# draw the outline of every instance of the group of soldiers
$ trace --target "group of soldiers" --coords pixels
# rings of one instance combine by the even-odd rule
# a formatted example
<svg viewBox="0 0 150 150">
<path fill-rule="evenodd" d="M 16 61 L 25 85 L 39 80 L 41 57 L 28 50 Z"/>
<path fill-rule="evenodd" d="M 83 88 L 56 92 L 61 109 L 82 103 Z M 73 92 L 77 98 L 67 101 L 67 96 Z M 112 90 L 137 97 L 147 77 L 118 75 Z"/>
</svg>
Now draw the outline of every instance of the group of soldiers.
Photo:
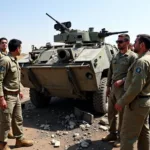
<svg viewBox="0 0 150 150">
<path fill-rule="evenodd" d="M 135 38 L 134 48 L 131 49 L 130 40 L 130 36 L 127 34 L 120 34 L 116 42 L 118 46 L 119 51 L 117 55 L 113 57 L 109 69 L 108 76 L 107 89 L 106 94 L 109 98 L 108 117 L 110 127 L 109 132 L 110 132 L 107 136 L 102 138 L 103 141 L 115 141 L 114 144 L 115 147 L 120 147 L 121 150 L 133 150 L 136 142 L 138 142 L 137 144 L 138 150 L 150 150 L 150 134 L 149 127 L 148 118 L 150 111 L 150 35 L 144 34 L 137 35 L 136 40 Z M 0 41 L 0 150 L 11 150 L 7 143 L 8 138 L 10 134 L 10 129 L 12 128 L 13 135 L 16 140 L 16 147 L 29 146 L 33 146 L 33 141 L 28 140 L 24 137 L 23 130 L 23 120 L 20 100 L 23 98 L 20 87 L 20 69 L 19 65 L 17 61 L 17 56 L 21 55 L 21 46 L 22 42 L 17 39 L 13 39 L 9 41 L 5 38 L 1 38 Z M 119 123 L 117 123 L 117 114 L 119 117 Z M 6 51 L 8 45 L 9 52 Z"/>
<path fill-rule="evenodd" d="M 34 145 L 32 140 L 27 140 L 24 135 L 23 132 L 23 119 L 22 114 L 21 101 L 20 101 L 23 97 L 21 90 L 20 83 L 21 85 L 20 78 L 20 69 L 19 65 L 17 61 L 17 55 L 18 57 L 21 53 L 21 46 L 22 42 L 21 41 L 17 39 L 13 39 L 9 41 L 5 38 L 0 38 L 0 150 L 10 150 L 10 148 L 7 143 L 7 141 L 10 136 L 10 130 L 12 127 L 13 136 L 16 140 L 16 142 L 15 146 L 18 147 L 26 147 Z M 7 52 L 7 47 L 8 45 L 9 52 Z"/>
<path fill-rule="evenodd" d="M 108 96 L 108 119 L 110 127 L 109 130 L 109 134 L 101 139 L 104 141 L 114 141 L 114 147 L 120 147 L 121 150 L 133 150 L 137 142 L 137 150 L 150 150 L 150 136 L 149 123 L 148 119 L 150 111 L 150 35 L 144 34 L 137 35 L 134 45 L 133 49 L 129 48 L 131 47 L 130 42 L 130 38 L 128 34 L 120 34 L 116 42 L 118 46 L 119 51 L 117 55 L 113 57 L 110 66 L 108 74 L 108 78 L 106 95 Z M 118 120 L 116 119 L 118 115 Z"/>
</svg>

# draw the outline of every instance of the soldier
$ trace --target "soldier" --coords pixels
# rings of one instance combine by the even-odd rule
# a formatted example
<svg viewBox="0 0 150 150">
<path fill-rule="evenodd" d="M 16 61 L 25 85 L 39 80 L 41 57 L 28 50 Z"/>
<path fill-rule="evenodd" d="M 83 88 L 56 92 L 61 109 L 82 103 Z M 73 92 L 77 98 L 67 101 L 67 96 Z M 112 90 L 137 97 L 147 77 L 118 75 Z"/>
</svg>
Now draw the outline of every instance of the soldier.
<svg viewBox="0 0 150 150">
<path fill-rule="evenodd" d="M 121 132 L 121 150 L 133 150 L 135 144 L 137 140 L 138 142 L 138 150 L 150 150 L 150 134 L 148 122 L 148 116 L 150 112 L 150 35 L 142 34 L 138 35 L 135 41 L 134 45 L 134 49 L 138 54 L 138 58 L 136 62 L 129 68 L 125 84 L 124 85 L 125 91 L 126 91 L 124 95 L 119 99 L 115 106 L 116 110 L 121 111 L 124 106 L 125 106 L 124 114 Z"/>
<path fill-rule="evenodd" d="M 7 38 L 3 37 L 1 38 L 0 39 L 0 51 L 2 55 L 2 56 L 6 56 L 7 54 L 7 50 L 8 42 Z M 12 133 L 12 130 L 10 130 L 10 132 L 8 134 L 8 138 L 13 139 L 14 137 Z"/>
<path fill-rule="evenodd" d="M 1 37 L 3 38 L 0 38 L 0 50 L 3 55 L 7 55 L 7 49 L 8 41 L 5 37 Z"/>
<path fill-rule="evenodd" d="M 119 114 L 119 124 L 117 127 L 117 116 L 118 112 L 115 110 L 114 106 L 120 97 L 123 95 L 124 91 L 124 83 L 128 69 L 133 62 L 134 62 L 137 57 L 137 54 L 130 50 L 128 48 L 130 42 L 130 38 L 128 34 L 122 34 L 118 36 L 118 40 L 115 42 L 117 42 L 119 51 L 117 55 L 113 58 L 111 63 L 110 66 L 108 74 L 107 90 L 106 94 L 109 98 L 108 105 L 108 119 L 110 127 L 109 132 L 110 132 L 107 136 L 102 138 L 103 141 L 115 141 L 114 144 L 115 147 L 119 147 L 120 145 L 120 131 L 122 123 L 123 111 L 120 113 Z M 111 89 L 111 93 L 110 91 Z"/>
<path fill-rule="evenodd" d="M 10 150 L 9 146 L 7 144 L 7 140 L 9 129 L 10 131 L 11 122 L 12 120 L 12 128 L 14 136 L 16 139 L 16 147 L 28 146 L 32 146 L 33 145 L 33 141 L 26 140 L 24 137 L 23 132 L 23 121 L 21 105 L 20 99 L 23 96 L 20 91 L 20 68 L 16 57 L 20 55 L 21 51 L 21 41 L 16 39 L 11 39 L 8 45 L 9 49 L 9 52 L 8 56 L 5 56 L 0 59 L 0 149 L 3 150 Z"/>
</svg>

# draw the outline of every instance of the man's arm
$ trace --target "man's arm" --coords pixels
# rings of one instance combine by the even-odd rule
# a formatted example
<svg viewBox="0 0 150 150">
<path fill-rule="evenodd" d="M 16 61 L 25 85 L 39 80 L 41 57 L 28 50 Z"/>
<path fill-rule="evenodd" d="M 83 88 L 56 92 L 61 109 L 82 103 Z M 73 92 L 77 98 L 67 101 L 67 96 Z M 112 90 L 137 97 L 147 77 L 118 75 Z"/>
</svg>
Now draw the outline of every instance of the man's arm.
<svg viewBox="0 0 150 150">
<path fill-rule="evenodd" d="M 127 105 L 134 100 L 137 95 L 139 95 L 139 94 L 142 90 L 145 84 L 146 84 L 147 72 L 148 67 L 145 61 L 139 60 L 137 60 L 137 62 L 134 68 L 132 81 L 129 87 L 125 93 L 122 97 L 117 103 L 118 104 L 122 106 L 123 108 L 126 104 Z"/>
<path fill-rule="evenodd" d="M 21 81 L 20 83 L 20 90 L 19 95 L 21 100 L 22 100 L 24 96 L 23 95 Z"/>
<path fill-rule="evenodd" d="M 9 66 L 9 62 L 7 58 L 6 57 L 8 56 L 6 56 L 0 59 L 0 96 L 4 96 L 3 89 L 3 81 L 6 75 L 10 65 Z"/>
<path fill-rule="evenodd" d="M 111 89 L 112 80 L 112 76 L 113 72 L 112 71 L 112 62 L 111 60 L 110 66 L 108 71 L 107 80 L 107 85 L 106 96 L 109 97 Z"/>
<path fill-rule="evenodd" d="M 111 87 L 112 77 L 113 72 L 112 69 L 112 62 L 111 60 L 110 66 L 108 71 L 107 80 L 107 87 Z"/>
<path fill-rule="evenodd" d="M 8 59 L 5 59 L 4 57 L 0 59 L 0 108 L 2 109 L 6 109 L 7 107 L 7 103 L 4 97 L 3 89 L 3 85 L 4 79 L 8 70 L 9 64 L 10 63 L 6 60 Z"/>
</svg>

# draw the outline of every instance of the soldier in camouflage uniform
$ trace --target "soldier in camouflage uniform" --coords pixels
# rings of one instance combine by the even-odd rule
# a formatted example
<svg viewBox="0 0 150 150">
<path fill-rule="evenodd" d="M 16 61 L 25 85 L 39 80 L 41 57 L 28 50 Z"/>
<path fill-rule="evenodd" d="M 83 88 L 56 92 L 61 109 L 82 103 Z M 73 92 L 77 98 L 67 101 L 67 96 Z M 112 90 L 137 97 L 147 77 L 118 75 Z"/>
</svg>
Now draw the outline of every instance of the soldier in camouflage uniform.
<svg viewBox="0 0 150 150">
<path fill-rule="evenodd" d="M 1 58 L 2 56 L 6 56 L 7 54 L 7 50 L 8 42 L 7 38 L 3 37 L 1 38 L 0 39 L 0 51 L 2 55 L 1 54 Z M 12 133 L 12 130 L 10 130 L 10 132 L 8 134 L 8 138 L 13 139 L 14 137 Z"/>
<path fill-rule="evenodd" d="M 119 147 L 120 145 L 120 131 L 122 123 L 123 111 L 119 113 L 119 126 L 117 126 L 117 116 L 118 112 L 116 111 L 114 107 L 116 103 L 124 93 L 124 83 L 127 73 L 128 69 L 135 60 L 137 58 L 137 54 L 130 50 L 128 47 L 130 43 L 130 38 L 128 34 L 122 34 L 118 36 L 117 44 L 118 44 L 119 53 L 113 58 L 109 69 L 107 87 L 107 96 L 109 96 L 108 107 L 108 119 L 110 127 L 109 132 L 111 133 L 106 136 L 107 137 L 102 138 L 103 141 L 115 141 L 114 145 L 115 147 Z M 111 89 L 111 93 L 110 91 Z"/>
<path fill-rule="evenodd" d="M 23 121 L 21 105 L 20 98 L 21 100 L 22 96 L 20 89 L 20 69 L 16 56 L 19 56 L 21 52 L 21 41 L 17 40 L 18 39 L 14 39 L 9 42 L 8 48 L 9 46 L 9 52 L 8 56 L 5 56 L 0 59 L 0 150 L 10 150 L 9 146 L 7 145 L 7 141 L 8 133 L 10 129 L 11 125 L 11 121 L 12 123 L 12 128 L 14 136 L 16 139 L 16 147 L 28 146 L 32 146 L 34 142 L 25 139 L 23 133 Z"/>
<path fill-rule="evenodd" d="M 126 106 L 125 107 L 122 126 L 121 131 L 121 150 L 134 150 L 134 146 L 137 140 L 138 142 L 138 150 L 150 150 L 150 133 L 148 121 L 148 116 L 150 112 L 150 35 L 142 34 L 138 35 L 135 41 L 134 47 L 134 51 L 138 53 L 138 58 L 135 63 L 134 62 L 130 68 L 129 68 L 126 80 L 124 86 L 126 92 L 125 93 L 119 100 L 116 104 L 115 106 L 116 110 L 121 111 L 124 106 Z"/>
</svg>

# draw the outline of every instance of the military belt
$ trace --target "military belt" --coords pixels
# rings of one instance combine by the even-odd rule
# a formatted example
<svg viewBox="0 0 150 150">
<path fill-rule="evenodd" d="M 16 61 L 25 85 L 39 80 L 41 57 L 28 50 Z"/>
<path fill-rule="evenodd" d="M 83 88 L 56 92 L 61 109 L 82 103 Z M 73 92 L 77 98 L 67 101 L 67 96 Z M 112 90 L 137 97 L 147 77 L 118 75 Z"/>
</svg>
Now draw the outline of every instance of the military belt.
<svg viewBox="0 0 150 150">
<path fill-rule="evenodd" d="M 18 95 L 19 94 L 19 90 L 17 91 L 10 91 L 4 90 L 4 93 L 8 95 Z"/>
</svg>

